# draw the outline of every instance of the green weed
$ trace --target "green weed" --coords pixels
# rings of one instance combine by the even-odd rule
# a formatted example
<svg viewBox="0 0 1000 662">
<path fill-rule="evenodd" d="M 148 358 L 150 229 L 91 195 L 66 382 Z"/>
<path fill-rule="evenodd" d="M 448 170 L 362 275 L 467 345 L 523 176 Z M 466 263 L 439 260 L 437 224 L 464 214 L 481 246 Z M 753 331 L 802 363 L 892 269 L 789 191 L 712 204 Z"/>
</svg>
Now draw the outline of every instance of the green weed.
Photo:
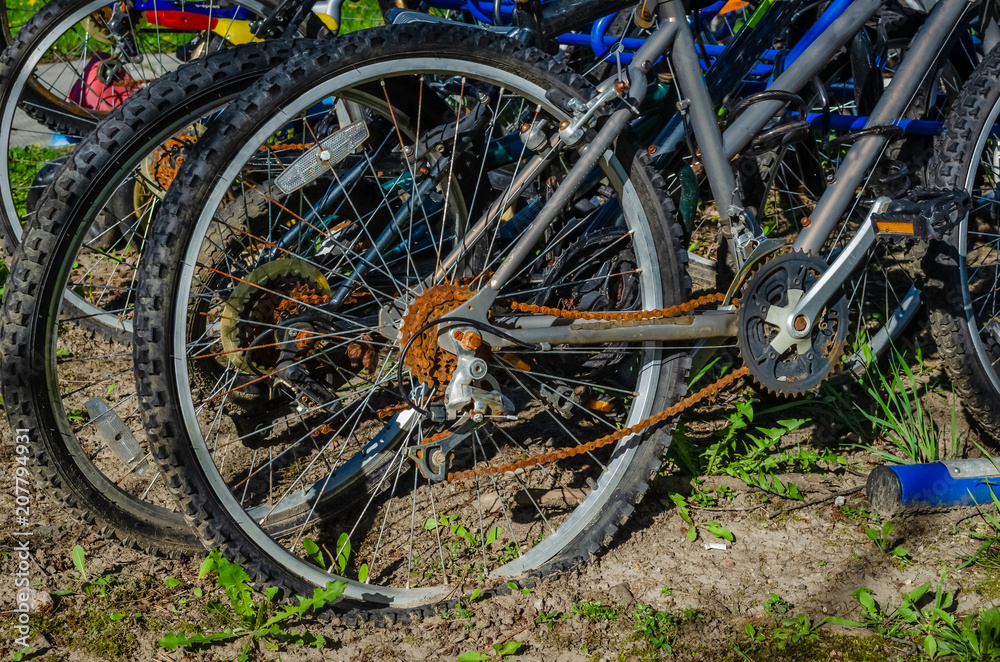
<svg viewBox="0 0 1000 662">
<path fill-rule="evenodd" d="M 234 622 L 238 623 L 237 627 L 227 628 L 221 632 L 206 634 L 201 633 L 169 632 L 159 640 L 159 645 L 169 650 L 214 644 L 220 642 L 246 638 L 246 643 L 238 658 L 238 662 L 248 662 L 252 651 L 258 651 L 258 642 L 275 651 L 282 644 L 307 645 L 320 649 L 326 645 L 324 637 L 284 630 L 282 624 L 291 619 L 301 620 L 310 610 L 318 610 L 342 594 L 347 584 L 340 582 L 328 582 L 324 588 L 316 588 L 311 598 L 298 597 L 298 604 L 276 609 L 274 602 L 279 588 L 273 587 L 265 589 L 262 600 L 257 600 L 248 575 L 242 567 L 225 559 L 218 550 L 213 550 L 201 565 L 199 576 L 217 575 L 217 587 L 223 591 L 231 609 Z"/>
<path fill-rule="evenodd" d="M 498 661 L 501 660 L 508 660 L 510 655 L 516 655 L 523 645 L 522 642 L 511 641 L 511 642 L 492 644 L 492 653 L 481 653 L 477 651 L 467 651 L 457 658 L 456 662 L 482 662 L 490 660 Z"/>
<path fill-rule="evenodd" d="M 806 614 L 799 614 L 796 618 L 782 619 L 774 629 L 769 631 L 755 627 L 749 623 L 745 623 L 744 630 L 753 642 L 767 643 L 777 649 L 782 650 L 788 645 L 802 642 L 815 640 L 819 638 L 818 628 L 833 619 L 827 618 L 817 622 L 812 621 Z"/>
<path fill-rule="evenodd" d="M 691 621 L 705 617 L 695 610 L 687 611 L 680 619 L 669 612 L 657 611 L 646 605 L 640 605 L 632 614 L 634 621 L 634 631 L 642 635 L 655 649 L 660 650 L 669 655 L 673 654 L 672 644 L 678 633 L 679 625 L 684 621 Z"/>
<path fill-rule="evenodd" d="M 1000 500 L 991 488 L 992 510 L 984 512 L 982 508 L 977 505 L 977 509 L 985 527 L 985 531 L 966 531 L 967 535 L 981 541 L 980 547 L 969 557 L 965 561 L 960 567 L 965 567 L 974 564 L 994 570 L 1000 568 Z"/>
<path fill-rule="evenodd" d="M 600 602 L 585 602 L 581 601 L 574 604 L 571 613 L 574 615 L 578 614 L 590 620 L 599 621 L 613 620 L 618 618 L 619 614 L 617 608 L 611 605 L 605 605 Z"/>
<path fill-rule="evenodd" d="M 105 595 L 110 587 L 112 582 L 112 577 L 108 575 L 100 575 L 90 582 L 86 570 L 86 561 L 84 549 L 79 545 L 75 545 L 72 550 L 71 554 L 71 558 L 75 567 L 79 573 L 83 582 L 81 586 L 81 591 L 88 596 L 93 597 L 97 593 Z"/>
<path fill-rule="evenodd" d="M 876 548 L 884 554 L 888 554 L 894 558 L 905 563 L 909 562 L 908 556 L 910 552 L 900 545 L 895 545 L 896 540 L 892 536 L 895 525 L 888 521 L 883 523 L 881 527 L 877 528 L 865 528 L 865 535 L 871 540 Z"/>
<path fill-rule="evenodd" d="M 781 471 L 813 471 L 821 465 L 847 464 L 845 459 L 828 449 L 820 450 L 802 447 L 776 452 L 781 439 L 788 433 L 799 428 L 810 420 L 801 418 L 778 420 L 776 428 L 757 426 L 751 429 L 755 414 L 753 399 L 737 402 L 718 441 L 710 446 L 702 456 L 705 475 L 726 475 L 738 478 L 747 484 L 785 498 L 801 500 L 801 495 L 794 484 L 783 482 L 774 475 Z M 767 413 L 776 413 L 787 409 L 788 404 L 769 409 Z"/>
<path fill-rule="evenodd" d="M 547 625 L 549 629 L 553 628 L 556 622 L 569 618 L 572 615 L 567 615 L 557 610 L 552 610 L 548 612 L 539 611 L 535 620 L 536 624 L 541 625 Z"/>
<path fill-rule="evenodd" d="M 880 520 L 880 516 L 876 512 L 868 510 L 861 506 L 855 508 L 855 507 L 844 505 L 840 506 L 840 511 L 849 519 L 853 521 L 873 521 L 877 524 Z"/>
<path fill-rule="evenodd" d="M 994 607 L 961 617 L 951 613 L 954 603 L 954 594 L 943 590 L 946 574 L 942 572 L 934 592 L 934 598 L 924 607 L 920 606 L 932 588 L 932 582 L 928 582 L 903 595 L 900 606 L 890 612 L 882 612 L 870 592 L 863 588 L 856 591 L 855 595 L 862 607 L 862 622 L 885 637 L 898 638 L 904 637 L 919 642 L 924 654 L 931 660 L 948 657 L 964 662 L 1000 659 L 1000 609 Z"/>
<path fill-rule="evenodd" d="M 877 413 L 868 413 L 867 408 L 855 403 L 854 407 L 864 416 L 879 434 L 892 444 L 894 451 L 874 448 L 867 444 L 859 445 L 882 461 L 900 464 L 933 462 L 959 456 L 961 440 L 956 423 L 956 406 L 953 394 L 952 405 L 951 438 L 947 444 L 940 440 L 938 430 L 932 418 L 924 409 L 919 397 L 922 387 L 902 354 L 893 348 L 889 356 L 887 366 L 881 369 L 876 362 L 871 364 L 863 382 Z"/>
<path fill-rule="evenodd" d="M 776 620 L 785 615 L 793 608 L 792 604 L 775 593 L 771 592 L 768 599 L 763 603 L 763 608 L 766 613 Z"/>
</svg>

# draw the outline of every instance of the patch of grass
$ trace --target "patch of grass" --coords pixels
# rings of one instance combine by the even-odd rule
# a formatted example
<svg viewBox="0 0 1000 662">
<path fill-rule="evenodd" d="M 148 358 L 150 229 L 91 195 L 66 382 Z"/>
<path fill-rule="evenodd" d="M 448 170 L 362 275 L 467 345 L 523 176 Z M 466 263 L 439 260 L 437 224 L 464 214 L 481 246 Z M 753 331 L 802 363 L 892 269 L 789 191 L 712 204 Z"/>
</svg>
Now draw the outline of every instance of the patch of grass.
<svg viewBox="0 0 1000 662">
<path fill-rule="evenodd" d="M 600 602 L 578 602 L 573 605 L 571 614 L 576 615 L 578 614 L 590 620 L 599 621 L 613 620 L 618 618 L 619 614 L 617 608 L 611 605 L 605 605 Z"/>
<path fill-rule="evenodd" d="M 847 464 L 845 459 L 828 449 L 819 450 L 801 446 L 793 450 L 776 451 L 783 437 L 811 420 L 804 418 L 778 420 L 775 427 L 752 426 L 755 416 L 780 413 L 792 405 L 781 405 L 759 413 L 754 411 L 755 401 L 749 399 L 737 403 L 719 437 L 702 455 L 704 474 L 709 475 L 726 475 L 738 478 L 747 484 L 785 498 L 801 500 L 801 495 L 794 484 L 783 482 L 774 475 L 784 471 L 811 472 L 823 465 Z"/>
<path fill-rule="evenodd" d="M 372 2 L 346 2 L 342 7 L 341 27 L 340 34 L 345 34 L 381 25 L 385 22 L 377 4 Z"/>
<path fill-rule="evenodd" d="M 10 182 L 14 204 L 19 216 L 24 217 L 27 212 L 26 208 L 28 192 L 39 170 L 51 160 L 70 152 L 73 148 L 55 148 L 35 146 L 27 146 L 25 147 L 12 147 L 8 150 L 9 172 Z"/>
<path fill-rule="evenodd" d="M 811 638 L 796 642 L 788 642 L 781 650 L 771 646 L 770 640 L 759 642 L 755 640 L 737 642 L 730 653 L 721 657 L 719 662 L 741 662 L 763 660 L 778 662 L 830 662 L 830 660 L 842 660 L 852 662 L 916 662 L 918 655 L 912 654 L 913 648 L 903 643 L 899 643 L 868 635 L 862 636 L 836 635 L 825 633 L 816 638 Z"/>
<path fill-rule="evenodd" d="M 277 650 L 283 645 L 295 645 L 322 648 L 327 643 L 323 637 L 284 629 L 283 625 L 292 619 L 300 620 L 312 610 L 318 610 L 342 594 L 346 584 L 342 582 L 329 581 L 325 588 L 316 588 L 311 598 L 298 597 L 298 604 L 276 609 L 275 599 L 279 589 L 273 586 L 264 591 L 262 600 L 257 600 L 248 575 L 242 567 L 225 559 L 217 549 L 211 552 L 201 566 L 199 576 L 217 575 L 217 585 L 224 593 L 238 626 L 209 634 L 180 631 L 167 633 L 159 641 L 160 646 L 169 650 L 207 646 L 226 641 L 247 639 L 237 662 L 245 662 L 259 651 L 258 643 L 262 643 L 271 650 Z"/>
<path fill-rule="evenodd" d="M 142 612 L 137 605 L 155 590 L 155 581 L 148 576 L 132 577 L 107 574 L 95 575 L 92 569 L 88 570 L 83 549 L 78 546 L 73 549 L 72 560 L 80 575 L 81 585 L 80 589 L 53 591 L 58 596 L 72 596 L 58 603 L 55 612 L 42 617 L 30 617 L 29 622 L 31 632 L 45 636 L 56 650 L 86 652 L 86 657 L 119 662 L 132 661 L 139 649 L 139 639 L 143 633 L 163 629 L 160 621 Z"/>
<path fill-rule="evenodd" d="M 920 394 L 926 390 L 908 365 L 904 355 L 893 347 L 883 368 L 877 363 L 871 363 L 862 383 L 873 405 L 874 413 L 855 403 L 854 407 L 870 422 L 879 437 L 883 438 L 893 446 L 893 450 L 876 448 L 864 443 L 859 445 L 882 461 L 901 464 L 934 462 L 960 456 L 961 440 L 956 423 L 956 403 L 952 394 L 952 415 L 950 440 L 942 438 L 937 425 L 921 403 Z"/>
<path fill-rule="evenodd" d="M 994 575 L 989 577 L 976 585 L 974 591 L 994 601 L 1000 600 L 1000 577 Z"/>
<path fill-rule="evenodd" d="M 107 660 L 128 660 L 138 649 L 138 640 L 134 632 L 136 623 L 131 619 L 115 618 L 121 612 L 110 612 L 104 605 L 97 607 L 90 607 L 80 612 L 76 612 L 69 620 L 69 625 L 85 638 L 82 643 L 78 644 L 81 649 Z"/>
</svg>

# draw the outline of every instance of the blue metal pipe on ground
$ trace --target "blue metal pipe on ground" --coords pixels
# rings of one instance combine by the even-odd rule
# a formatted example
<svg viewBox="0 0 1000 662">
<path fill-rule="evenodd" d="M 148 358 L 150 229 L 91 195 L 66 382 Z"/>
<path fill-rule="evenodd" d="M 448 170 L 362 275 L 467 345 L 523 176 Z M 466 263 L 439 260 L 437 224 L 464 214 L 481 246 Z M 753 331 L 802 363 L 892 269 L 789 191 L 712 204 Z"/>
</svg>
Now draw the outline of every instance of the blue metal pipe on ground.
<svg viewBox="0 0 1000 662">
<path fill-rule="evenodd" d="M 888 515 L 901 510 L 925 508 L 942 508 L 992 503 L 994 490 L 1000 497 L 1000 459 L 981 458 L 920 464 L 876 467 L 869 475 L 865 490 L 869 502 L 878 513 Z"/>
</svg>

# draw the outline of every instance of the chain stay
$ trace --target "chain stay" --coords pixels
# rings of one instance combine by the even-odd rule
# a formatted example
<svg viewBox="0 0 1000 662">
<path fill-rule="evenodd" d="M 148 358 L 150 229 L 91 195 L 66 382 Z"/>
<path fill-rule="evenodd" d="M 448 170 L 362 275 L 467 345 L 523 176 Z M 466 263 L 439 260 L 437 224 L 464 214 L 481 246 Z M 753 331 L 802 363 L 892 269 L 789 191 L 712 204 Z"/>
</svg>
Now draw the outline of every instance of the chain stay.
<svg viewBox="0 0 1000 662">
<path fill-rule="evenodd" d="M 579 455 L 615 443 L 628 436 L 636 434 L 677 415 L 696 404 L 711 394 L 724 388 L 749 373 L 747 367 L 742 367 L 691 395 L 665 410 L 638 423 L 587 443 L 574 447 L 551 452 L 496 466 L 484 466 L 464 471 L 449 473 L 446 480 L 461 480 L 511 472 Z M 715 292 L 675 306 L 663 309 L 620 313 L 574 311 L 514 302 L 510 308 L 516 311 L 557 316 L 562 318 L 610 321 L 632 321 L 677 316 L 701 306 L 723 301 L 724 294 Z"/>
</svg>

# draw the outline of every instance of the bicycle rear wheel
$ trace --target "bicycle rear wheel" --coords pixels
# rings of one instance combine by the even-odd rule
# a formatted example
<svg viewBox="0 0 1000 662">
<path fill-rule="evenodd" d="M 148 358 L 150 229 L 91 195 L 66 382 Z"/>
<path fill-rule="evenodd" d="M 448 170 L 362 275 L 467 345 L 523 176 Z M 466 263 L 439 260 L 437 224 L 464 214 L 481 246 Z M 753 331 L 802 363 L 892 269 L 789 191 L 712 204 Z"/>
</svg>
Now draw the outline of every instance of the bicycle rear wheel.
<svg viewBox="0 0 1000 662">
<path fill-rule="evenodd" d="M 434 480 L 412 466 L 422 441 L 448 428 L 425 417 L 401 395 L 422 381 L 441 391 L 447 383 L 449 359 L 418 342 L 414 349 L 423 359 L 403 358 L 399 325 L 410 332 L 466 300 L 502 262 L 578 154 L 568 148 L 501 205 L 493 228 L 441 279 L 432 278 L 436 266 L 508 187 L 532 156 L 520 138 L 522 125 L 556 127 L 568 112 L 551 99 L 589 98 L 585 80 L 542 53 L 476 30 L 430 25 L 368 32 L 321 45 L 274 72 L 231 108 L 186 162 L 157 219 L 148 260 L 143 261 L 136 318 L 136 356 L 146 424 L 161 469 L 203 541 L 242 563 L 255 580 L 302 592 L 336 577 L 349 581 L 345 597 L 375 605 L 420 605 L 444 598 L 457 585 L 468 590 L 582 561 L 604 546 L 644 492 L 670 436 L 661 428 L 535 471 L 462 481 Z M 505 289 L 490 313 L 497 324 L 531 323 L 511 308 L 512 301 L 596 311 L 658 308 L 683 301 L 689 289 L 677 226 L 641 151 L 624 134 Z M 452 470 L 493 466 L 554 447 L 569 449 L 659 412 L 682 393 L 688 360 L 684 349 L 629 344 L 484 353 L 497 389 L 518 409 L 516 417 L 491 419 L 455 449 Z M 283 190 L 281 172 L 300 172 L 316 142 L 363 127 L 369 136 L 338 165 L 302 187 Z M 232 401 L 243 388 L 237 381 L 262 387 L 255 405 Z"/>
</svg>

